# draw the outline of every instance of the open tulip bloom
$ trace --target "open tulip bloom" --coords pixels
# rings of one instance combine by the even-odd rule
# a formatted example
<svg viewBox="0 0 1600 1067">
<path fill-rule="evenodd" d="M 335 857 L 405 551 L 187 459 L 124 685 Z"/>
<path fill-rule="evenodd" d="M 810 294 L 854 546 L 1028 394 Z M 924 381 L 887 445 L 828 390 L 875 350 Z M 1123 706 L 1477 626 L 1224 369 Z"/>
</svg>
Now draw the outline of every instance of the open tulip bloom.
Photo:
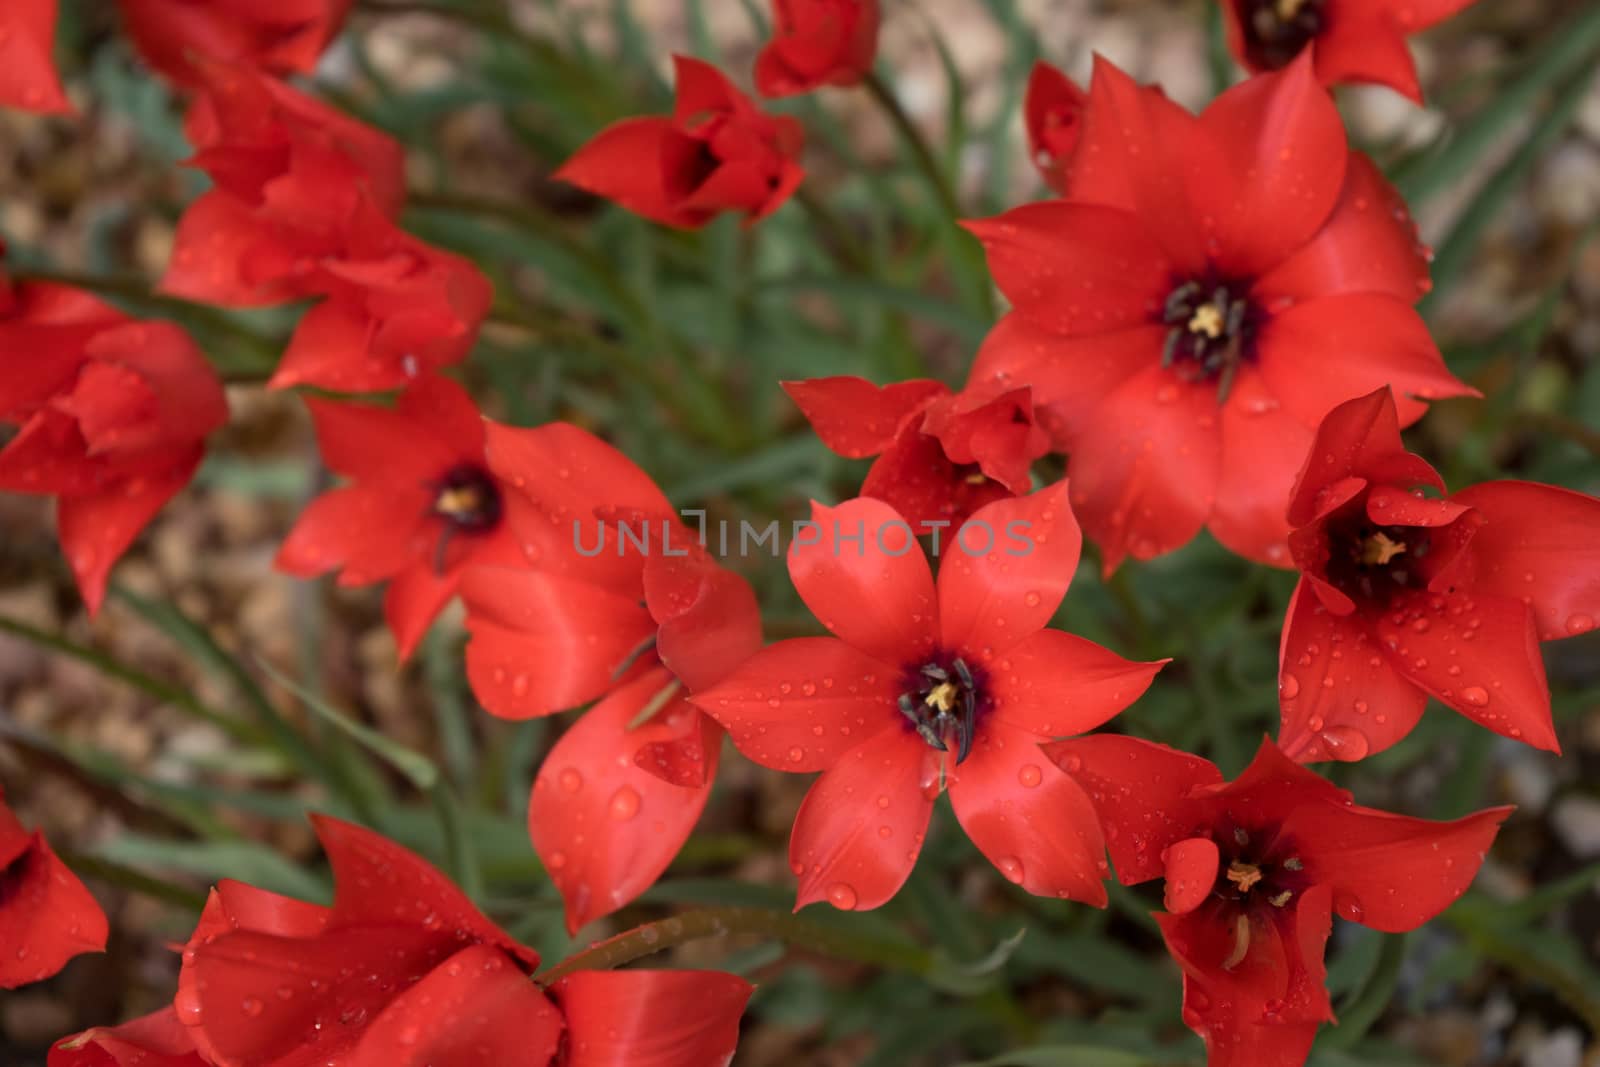
<svg viewBox="0 0 1600 1067">
<path fill-rule="evenodd" d="M 765 767 L 798 773 L 822 771 L 799 811 L 790 841 L 790 866 L 800 880 L 797 908 L 822 899 L 842 910 L 877 908 L 896 894 L 916 862 L 936 797 L 946 790 L 963 829 L 1006 878 L 1032 893 L 1105 904 L 1103 839 L 1086 794 L 1042 755 L 1040 743 L 1095 729 L 1140 696 L 1163 663 L 1132 663 L 1080 637 L 1044 628 L 1063 598 L 1079 561 L 1081 538 L 1062 484 L 984 506 L 944 544 L 937 584 L 906 520 L 886 504 L 862 497 L 833 508 L 813 504 L 816 541 L 796 540 L 788 559 L 791 578 L 808 607 L 835 637 L 788 639 L 764 649 L 692 700 L 726 727 L 738 750 Z"/>
</svg>

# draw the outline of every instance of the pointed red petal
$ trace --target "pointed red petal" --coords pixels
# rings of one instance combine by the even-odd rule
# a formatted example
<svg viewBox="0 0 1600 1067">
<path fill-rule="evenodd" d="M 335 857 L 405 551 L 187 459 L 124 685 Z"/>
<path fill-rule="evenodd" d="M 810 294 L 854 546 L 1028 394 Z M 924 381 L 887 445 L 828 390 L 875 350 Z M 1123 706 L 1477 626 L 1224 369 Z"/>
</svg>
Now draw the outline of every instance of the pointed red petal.
<svg viewBox="0 0 1600 1067">
<path fill-rule="evenodd" d="M 978 482 L 969 481 L 970 471 L 962 470 L 951 459 L 937 437 L 910 427 L 889 446 L 869 470 L 859 495 L 884 502 L 906 520 L 922 536 L 939 535 L 942 550 L 958 527 L 984 505 L 1012 496 L 1010 489 L 987 476 Z"/>
<path fill-rule="evenodd" d="M 938 381 L 918 380 L 895 383 L 881 387 L 859 377 L 839 376 L 780 383 L 828 448 L 842 456 L 860 458 L 883 452 L 895 438 L 904 420 L 935 397 L 948 394 L 948 388 Z"/>
<path fill-rule="evenodd" d="M 1209 898 L 1216 882 L 1220 864 L 1219 846 L 1209 838 L 1188 838 L 1170 846 L 1162 852 L 1165 882 L 1164 891 L 1164 906 L 1169 914 L 1179 915 L 1193 911 Z"/>
<path fill-rule="evenodd" d="M 711 971 L 578 971 L 553 984 L 548 992 L 560 1006 L 571 1036 L 565 1067 L 726 1067 L 733 1059 L 739 1034 L 739 1021 L 754 987 L 740 977 Z"/>
<path fill-rule="evenodd" d="M 1353 5 L 1337 8 L 1337 16 L 1328 19 L 1325 29 L 1316 36 L 1313 52 L 1317 77 L 1325 85 L 1359 82 L 1387 85 L 1419 105 L 1423 103 L 1416 67 L 1394 10 L 1374 5 L 1366 12 Z"/>
<path fill-rule="evenodd" d="M 106 491 L 97 494 L 62 496 L 57 505 L 58 535 L 84 601 L 91 615 L 98 612 L 111 568 L 163 506 L 189 482 L 202 457 L 202 447 L 196 446 L 189 456 L 165 470 L 113 482 Z"/>
<path fill-rule="evenodd" d="M 993 701 L 992 715 L 1007 725 L 1046 738 L 1083 734 L 1101 726 L 1139 698 L 1167 661 L 1147 663 L 1129 661 L 1095 643 L 1071 634 L 1048 629 L 1037 631 L 1019 643 L 1006 648 L 997 659 L 987 658 L 982 662 L 991 671 L 988 684 Z"/>
<path fill-rule="evenodd" d="M 759 609 L 750 586 L 741 576 L 716 564 L 706 553 L 695 547 L 682 556 L 655 553 L 645 561 L 644 588 L 648 609 L 659 626 L 656 639 L 656 654 L 690 692 L 697 692 L 719 681 L 761 647 L 762 637 Z"/>
<path fill-rule="evenodd" d="M 403 663 L 409 659 L 437 616 L 457 593 L 461 574 L 460 568 L 451 568 L 440 574 L 430 562 L 408 567 L 393 576 L 385 590 L 384 607 L 385 620 L 394 636 L 398 660 Z"/>
<path fill-rule="evenodd" d="M 231 307 L 266 307 L 288 302 L 307 294 L 304 282 L 281 269 L 262 270 L 260 263 L 291 264 L 304 252 L 288 241 L 280 230 L 264 221 L 250 206 L 228 194 L 214 190 L 191 202 L 179 222 L 171 259 L 158 287 L 161 292 L 191 300 Z"/>
<path fill-rule="evenodd" d="M 7 947 L 0 954 L 0 988 L 13 989 L 52 976 L 77 954 L 104 951 L 107 935 L 107 920 L 99 904 L 72 872 L 61 862 L 40 833 L 25 834 L 17 826 L 6 849 L 0 853 L 0 876 L 6 893 L 0 911 L 0 943 Z"/>
<path fill-rule="evenodd" d="M 1084 113 L 1088 103 L 1088 94 L 1060 70 L 1041 60 L 1035 62 L 1028 81 L 1024 99 L 1023 111 L 1031 158 L 1048 185 L 1059 194 L 1067 193 L 1067 166 L 1082 132 Z"/>
<path fill-rule="evenodd" d="M 58 1042 L 49 1052 L 48 1067 L 208 1067 L 208 1062 L 199 1055 L 186 1027 L 179 1022 L 175 1010 L 170 1006 L 114 1027 L 96 1027 Z"/>
<path fill-rule="evenodd" d="M 307 399 L 324 462 L 334 471 L 361 482 L 416 487 L 439 478 L 457 464 L 483 463 L 485 437 L 476 406 L 460 385 L 439 376 L 428 376 L 406 390 L 393 410 L 370 404 L 331 401 L 315 397 Z"/>
<path fill-rule="evenodd" d="M 703 224 L 709 217 L 709 212 L 687 210 L 668 193 L 665 169 L 665 142 L 674 132 L 672 121 L 662 117 L 641 117 L 622 120 L 603 130 L 583 146 L 554 173 L 554 178 L 577 186 L 597 196 L 608 199 L 637 214 L 669 226 L 691 228 Z"/>
<path fill-rule="evenodd" d="M 343 567 L 342 584 L 359 585 L 388 578 L 413 565 L 431 567 L 434 547 L 444 532 L 438 523 L 429 523 L 426 518 L 432 503 L 426 490 L 372 485 L 350 485 L 331 490 L 311 500 L 290 530 L 273 563 L 279 571 L 302 577 L 311 577 Z"/>
<path fill-rule="evenodd" d="M 1370 392 L 1337 405 L 1321 420 L 1294 489 L 1288 516 L 1291 525 L 1302 528 L 1332 510 L 1325 496 L 1333 486 L 1355 478 L 1374 485 L 1429 486 L 1443 490 L 1443 479 L 1420 457 L 1408 452 L 1402 442 L 1394 396 L 1386 384 Z M 1349 500 L 1359 489 L 1345 485 L 1338 494 Z"/>
<path fill-rule="evenodd" d="M 1240 370 L 1228 402 L 1221 410 L 1221 448 L 1216 502 L 1207 527 L 1226 548 L 1252 560 L 1284 568 L 1292 565 L 1287 543 L 1290 529 L 1287 517 L 1290 495 L 1313 436 L 1308 429 L 1271 399 L 1254 368 Z"/>
</svg>

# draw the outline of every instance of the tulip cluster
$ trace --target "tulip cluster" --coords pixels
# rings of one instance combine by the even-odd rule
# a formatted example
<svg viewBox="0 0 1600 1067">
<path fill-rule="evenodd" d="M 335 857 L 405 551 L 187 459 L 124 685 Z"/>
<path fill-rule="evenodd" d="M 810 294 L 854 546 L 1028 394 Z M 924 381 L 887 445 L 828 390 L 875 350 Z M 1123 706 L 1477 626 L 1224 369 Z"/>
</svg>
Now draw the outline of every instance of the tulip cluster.
<svg viewBox="0 0 1600 1067">
<path fill-rule="evenodd" d="M 1509 808 L 1437 823 L 1364 808 L 1303 764 L 1367 758 L 1407 736 L 1431 696 L 1496 734 L 1558 750 L 1539 643 L 1589 631 L 1600 616 L 1600 500 L 1546 485 L 1494 481 L 1453 492 L 1399 437 L 1437 399 L 1480 395 L 1449 371 L 1415 306 L 1429 289 L 1429 255 L 1396 188 L 1349 142 L 1329 85 L 1374 80 L 1421 98 L 1403 37 L 1465 4 L 1223 0 L 1229 46 L 1253 74 L 1196 115 L 1101 58 L 1086 90 L 1044 64 L 1031 77 L 1023 113 L 1030 149 L 1053 198 L 966 222 L 1009 306 L 977 351 L 964 385 L 838 376 L 780 383 L 828 449 L 873 462 L 854 499 L 813 506 L 810 537 L 786 556 L 792 586 L 829 635 L 763 643 L 761 612 L 749 582 L 719 562 L 643 469 L 590 431 L 562 422 L 522 428 L 489 420 L 444 369 L 468 356 L 493 294 L 478 268 L 398 227 L 406 185 L 400 145 L 281 78 L 311 67 L 351 4 L 121 0 L 129 33 L 149 64 L 190 95 L 185 129 L 211 187 L 183 214 L 164 292 L 233 309 L 311 302 L 269 384 L 398 397 L 306 397 L 325 466 L 344 479 L 301 513 L 275 560 L 286 574 L 385 586 L 385 616 L 404 660 L 451 602 L 464 610 L 467 679 L 488 713 L 516 721 L 584 708 L 536 771 L 529 809 L 530 841 L 563 899 L 570 932 L 639 898 L 675 859 L 707 804 L 727 737 L 743 756 L 774 771 L 818 774 L 794 820 L 788 853 L 800 906 L 871 910 L 893 899 L 914 868 L 941 793 L 977 849 L 1022 892 L 1104 907 L 1108 883 L 1165 882 L 1159 927 L 1183 977 L 1183 1021 L 1206 1039 L 1213 1067 L 1302 1064 L 1330 1008 L 1323 959 L 1333 916 L 1392 932 L 1420 926 L 1466 891 Z M 187 944 L 173 1005 L 153 1016 L 64 1041 L 51 1065 L 500 1064 L 699 1066 L 731 1057 L 748 984 L 716 972 L 581 972 L 542 983 L 537 960 L 422 861 L 372 832 L 324 817 L 316 826 L 339 888 L 329 909 L 222 882 Z M 221 387 L 200 354 L 173 326 L 131 320 L 75 289 L 0 280 L 0 418 L 21 427 L 0 456 L 0 488 L 57 496 L 61 541 L 92 610 L 113 561 L 199 464 L 205 436 L 227 420 Z M 1090 541 L 1105 572 L 1178 550 L 1204 529 L 1245 560 L 1300 572 L 1281 635 L 1279 732 L 1232 783 L 1209 761 L 1122 733 L 1114 724 L 1169 661 L 1137 662 L 1051 625 Z M 630 118 L 597 132 L 554 176 L 666 227 L 697 228 L 726 212 L 758 224 L 804 183 L 802 123 L 764 109 L 709 63 L 678 55 L 673 114 Z M 777 0 L 752 82 L 769 99 L 871 83 L 880 16 L 876 0 Z M 46 846 L 1 813 L 1 929 L 28 928 L 33 965 L 0 971 L 6 982 L 33 980 L 104 940 L 104 920 Z M 48 62 L 55 4 L 21 1 L 0 16 L 0 102 L 44 110 L 68 106 Z M 1042 485 L 1034 463 L 1064 455 L 1066 478 Z"/>
</svg>

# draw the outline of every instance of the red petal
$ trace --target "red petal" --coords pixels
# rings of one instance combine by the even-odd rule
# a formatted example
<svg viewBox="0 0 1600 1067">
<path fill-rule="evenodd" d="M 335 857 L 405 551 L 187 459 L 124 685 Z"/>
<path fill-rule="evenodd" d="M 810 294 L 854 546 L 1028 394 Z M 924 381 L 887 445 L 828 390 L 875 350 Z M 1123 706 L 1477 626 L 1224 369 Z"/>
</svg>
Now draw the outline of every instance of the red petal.
<svg viewBox="0 0 1600 1067">
<path fill-rule="evenodd" d="M 187 1028 L 180 1023 L 173 1007 L 169 1007 L 114 1027 L 95 1027 L 61 1041 L 49 1051 L 48 1067 L 208 1067 L 208 1063 L 196 1052 Z"/>
<path fill-rule="evenodd" d="M 726 1067 L 732 1060 L 738 1040 L 740 1018 L 754 987 L 739 977 L 712 971 L 630 971 L 578 971 L 553 984 L 548 992 L 560 1006 L 571 1036 L 565 1067 Z"/>
<path fill-rule="evenodd" d="M 1369 491 L 1366 502 L 1367 515 L 1374 523 L 1413 527 L 1442 528 L 1452 525 L 1471 511 L 1469 507 L 1453 500 L 1420 496 L 1416 492 L 1389 485 L 1379 485 Z M 1474 517 L 1468 524 L 1475 532 L 1478 523 Z"/>
<path fill-rule="evenodd" d="M 292 264 L 305 252 L 287 240 L 285 233 L 257 215 L 249 206 L 229 194 L 213 190 L 193 201 L 180 219 L 171 260 L 159 286 L 161 292 L 188 299 L 230 307 L 263 307 L 286 303 L 307 294 L 305 281 L 286 269 L 261 270 L 259 263 Z"/>
<path fill-rule="evenodd" d="M 12 989 L 48 978 L 58 972 L 72 958 L 83 953 L 104 951 L 107 935 L 106 916 L 95 899 L 49 847 L 41 833 L 24 833 L 9 811 L 0 806 L 9 827 L 0 830 L 0 881 L 5 893 L 0 912 L 0 944 L 7 946 L 0 954 L 0 988 Z"/>
<path fill-rule="evenodd" d="M 572 184 L 645 217 L 669 226 L 692 228 L 703 224 L 710 216 L 710 212 L 686 210 L 670 196 L 665 179 L 665 139 L 674 133 L 672 120 L 661 117 L 630 118 L 610 125 L 584 145 L 554 173 L 553 178 Z"/>
<path fill-rule="evenodd" d="M 1104 734 L 1064 740 L 1043 746 L 1043 752 L 1086 790 L 1096 807 L 1120 881 L 1129 885 L 1159 877 L 1163 872 L 1162 851 L 1193 832 L 1183 802 L 1198 788 L 1219 785 L 1223 777 L 1216 767 L 1200 757 L 1136 738 Z"/>
<path fill-rule="evenodd" d="M 388 578 L 411 566 L 431 567 L 438 538 L 443 536 L 442 524 L 426 519 L 432 503 L 425 490 L 384 486 L 356 485 L 333 489 L 312 500 L 299 517 L 280 548 L 273 565 L 280 571 L 301 577 L 311 577 L 343 567 L 342 583 L 348 585 L 366 584 Z"/>
<path fill-rule="evenodd" d="M 1041 60 L 1032 67 L 1025 94 L 1023 110 L 1031 157 L 1047 184 L 1058 193 L 1067 193 L 1067 164 L 1082 132 L 1083 113 L 1088 103 L 1088 94 L 1060 70 Z"/>
<path fill-rule="evenodd" d="M 1160 313 L 1175 269 L 1148 235 L 1143 220 L 1124 210 L 1084 203 L 1048 202 L 1020 206 L 996 218 L 961 223 L 983 243 L 993 279 L 1018 312 L 1039 328 L 1070 336 L 1105 333 L 1144 324 Z"/>
<path fill-rule="evenodd" d="M 1313 437 L 1306 427 L 1281 409 L 1263 387 L 1258 373 L 1252 367 L 1240 370 L 1231 394 L 1221 413 L 1221 448 L 1216 502 L 1208 526 L 1218 541 L 1235 553 L 1255 561 L 1281 567 L 1292 566 L 1287 543 L 1290 527 L 1286 517 L 1291 491 Z"/>
<path fill-rule="evenodd" d="M 840 638 L 880 662 L 898 667 L 924 659 L 930 652 L 938 628 L 934 586 L 928 564 L 907 523 L 894 509 L 878 500 L 858 498 L 832 508 L 813 502 L 811 529 L 798 529 L 788 557 L 789 573 L 797 591 L 819 621 Z"/>
<path fill-rule="evenodd" d="M 946 651 L 987 657 L 993 652 L 1003 652 L 1037 632 L 1049 621 L 1064 597 L 1080 559 L 1082 536 L 1067 499 L 1067 483 L 1063 481 L 1030 495 L 998 501 L 979 510 L 944 547 L 938 585 L 941 644 Z"/>
<path fill-rule="evenodd" d="M 394 636 L 398 659 L 403 662 L 409 659 L 435 619 L 457 592 L 461 575 L 460 568 L 452 568 L 442 573 L 437 572 L 431 562 L 407 567 L 392 577 L 385 592 L 384 603 L 385 620 Z"/>
<path fill-rule="evenodd" d="M 893 442 L 905 420 L 935 397 L 949 394 L 948 388 L 939 382 L 928 380 L 905 381 L 880 387 L 860 377 L 840 376 L 779 383 L 800 409 L 824 444 L 837 454 L 852 458 L 862 458 L 882 452 Z"/>
<path fill-rule="evenodd" d="M 761 619 L 753 591 L 742 577 L 716 563 L 697 547 L 684 556 L 650 555 L 644 567 L 644 591 L 651 616 L 659 625 L 656 640 L 657 656 L 691 692 L 697 692 L 720 680 L 762 647 Z"/>
<path fill-rule="evenodd" d="M 981 384 L 929 407 L 922 421 L 923 433 L 936 436 L 950 460 L 959 465 L 977 464 L 984 476 L 1003 485 L 1013 494 L 1025 494 L 1031 490 L 1030 469 L 1032 462 L 1050 450 L 1046 433 L 1035 425 L 1031 388 L 998 389 Z"/>
<path fill-rule="evenodd" d="M 691 698 L 695 704 L 722 724 L 741 753 L 763 766 L 802 774 L 832 767 L 846 752 L 889 724 L 902 721 L 896 705 L 900 682 L 899 669 L 868 657 L 842 641 L 828 638 L 798 638 L 778 642 L 753 654 L 721 682 Z"/>
<path fill-rule="evenodd" d="M 482 1067 L 486 1064 L 520 1064 L 541 1067 L 553 1061 L 562 1039 L 563 1016 L 539 988 L 496 948 L 477 944 L 459 951 L 389 1003 L 366 1028 L 355 1050 L 344 1062 L 350 1067 Z"/>
<path fill-rule="evenodd" d="M 1425 400 L 1479 394 L 1450 374 L 1422 319 L 1410 305 L 1385 294 L 1363 293 L 1326 296 L 1300 303 L 1265 320 L 1258 341 L 1259 365 L 1267 387 L 1286 410 L 1308 426 L 1317 425 L 1333 406 L 1387 385 L 1394 388 L 1402 427 L 1416 421 L 1426 409 Z"/>
<path fill-rule="evenodd" d="M 655 625 L 638 601 L 578 580 L 544 572 L 482 567 L 466 571 L 460 589 L 467 608 L 467 627 L 471 636 L 466 653 L 469 679 L 476 697 L 494 714 L 514 720 L 538 716 L 591 701 L 616 684 L 631 661 L 655 633 Z"/>
<path fill-rule="evenodd" d="M 894 723 L 845 752 L 811 786 L 796 816 L 789 847 L 790 866 L 799 879 L 796 910 L 822 899 L 841 910 L 872 910 L 892 899 L 911 872 L 921 848 L 936 793 L 936 755 L 903 721 Z"/>
<path fill-rule="evenodd" d="M 1322 800 L 1298 806 L 1284 823 L 1284 834 L 1305 845 L 1301 857 L 1308 881 L 1333 888 L 1336 913 L 1349 920 L 1390 933 L 1412 930 L 1438 915 L 1466 890 L 1477 873 L 1503 821 L 1513 809 L 1504 807 L 1482 811 L 1453 822 L 1435 822 Z"/>
<path fill-rule="evenodd" d="M 72 108 L 63 91 L 53 59 L 57 12 L 56 0 L 11 0 L 0 13 L 0 106 L 11 107 L 42 113 L 71 113 Z"/>
<path fill-rule="evenodd" d="M 1414 33 L 1427 28 L 1455 15 L 1469 7 L 1477 0 L 1417 0 L 1394 10 L 1394 16 L 1406 33 Z"/>
<path fill-rule="evenodd" d="M 1355 477 L 1375 485 L 1430 486 L 1443 490 L 1443 480 L 1423 459 L 1407 452 L 1401 438 L 1394 397 L 1388 386 L 1380 386 L 1368 394 L 1344 402 L 1333 408 L 1321 421 L 1294 490 L 1288 518 L 1293 526 L 1304 527 L 1332 510 L 1326 495 L 1332 487 Z M 1347 499 L 1355 494 L 1347 484 L 1338 494 Z"/>
<path fill-rule="evenodd" d="M 1170 846 L 1162 852 L 1165 882 L 1164 893 L 1164 906 L 1168 913 L 1176 915 L 1193 911 L 1209 898 L 1216 881 L 1220 865 L 1219 847 L 1209 838 L 1188 838 Z"/>
<path fill-rule="evenodd" d="M 394 410 L 367 404 L 337 402 L 314 398 L 307 398 L 324 462 L 335 471 L 362 482 L 415 487 L 437 480 L 458 464 L 483 463 L 485 437 L 477 407 L 462 387 L 447 379 L 433 375 L 419 380 L 403 392 Z"/>
<path fill-rule="evenodd" d="M 937 437 L 909 428 L 872 465 L 861 487 L 860 495 L 884 502 L 907 521 L 922 536 L 939 536 L 943 546 L 956 528 L 981 507 L 1012 494 L 1005 485 L 986 477 L 970 482 L 971 471 L 956 466 Z"/>
<path fill-rule="evenodd" d="M 196 445 L 189 458 L 166 470 L 120 479 L 98 494 L 62 496 L 57 505 L 58 536 L 90 615 L 96 614 L 102 601 L 110 569 L 162 507 L 188 483 L 200 461 L 203 449 Z"/>
<path fill-rule="evenodd" d="M 1188 154 L 1186 176 L 1193 207 L 1207 221 L 1210 234 L 1219 244 L 1213 262 L 1225 275 L 1250 278 L 1275 266 L 1313 238 L 1328 219 L 1339 196 L 1349 153 L 1343 124 L 1329 94 L 1317 83 L 1309 54 L 1303 52 L 1286 69 L 1250 79 L 1224 92 L 1199 117 L 1201 151 Z"/>
<path fill-rule="evenodd" d="M 1559 753 L 1551 712 L 1549 691 L 1531 611 L 1522 601 L 1460 592 L 1448 594 L 1420 593 L 1395 603 L 1375 625 L 1376 635 L 1384 642 L 1395 669 L 1433 696 L 1489 730 Z"/>
<path fill-rule="evenodd" d="M 1359 82 L 1388 85 L 1420 106 L 1423 102 L 1415 65 L 1395 11 L 1373 4 L 1369 10 L 1362 10 L 1356 5 L 1341 5 L 1316 37 L 1313 52 L 1317 76 L 1324 85 Z"/>
<path fill-rule="evenodd" d="M 1221 444 L 1215 386 L 1182 382 L 1160 365 L 1152 365 L 1126 381 L 1108 396 L 1078 439 L 1069 460 L 1072 505 L 1088 537 L 1099 545 L 1107 573 L 1129 555 L 1148 560 L 1185 544 L 1197 534 L 1214 507 Z"/>
<path fill-rule="evenodd" d="M 986 659 L 994 718 L 1044 739 L 1086 733 L 1102 725 L 1140 697 L 1167 660 L 1151 663 L 1131 662 L 1086 639 L 1056 630 L 1040 630 L 1004 651 L 998 660 Z"/>
<path fill-rule="evenodd" d="M 292 937 L 311 938 L 321 932 L 326 925 L 331 910 L 228 879 L 222 879 L 214 888 L 192 942 L 203 941 L 202 930 L 207 924 L 207 916 L 215 913 L 216 927 L 208 932 L 215 933 L 230 930 L 242 930 Z"/>
<path fill-rule="evenodd" d="M 1281 642 L 1279 690 L 1281 721 L 1278 742 L 1287 755 L 1304 762 L 1327 759 L 1358 760 L 1389 748 L 1410 733 L 1422 715 L 1427 695 L 1395 670 L 1367 620 L 1356 614 L 1339 616 L 1330 612 L 1302 579 L 1290 601 Z"/>
<path fill-rule="evenodd" d="M 1476 531 L 1470 544 L 1473 592 L 1498 597 L 1529 599 L 1541 640 L 1551 640 L 1594 630 L 1600 610 L 1600 500 L 1565 489 L 1522 481 L 1498 481 L 1471 486 L 1453 495 L 1452 501 L 1476 509 L 1485 521 Z"/>
<path fill-rule="evenodd" d="M 721 749 L 710 747 L 703 757 L 699 788 L 671 784 L 637 765 L 628 755 L 640 746 L 684 730 L 697 731 L 700 713 L 680 696 L 672 698 L 644 727 L 629 730 L 637 716 L 673 679 L 659 667 L 616 689 L 577 719 L 548 754 L 533 785 L 528 820 L 532 843 L 565 903 L 568 933 L 627 904 L 651 886 L 677 855 L 705 807 Z"/>
<path fill-rule="evenodd" d="M 378 361 L 369 358 L 374 324 L 363 308 L 350 299 L 331 297 L 311 308 L 301 319 L 268 385 L 275 389 L 305 384 L 340 392 L 364 392 L 392 388 L 403 383 Z"/>
<path fill-rule="evenodd" d="M 1104 840 L 1093 804 L 1080 786 L 1045 756 L 1035 737 L 993 719 L 979 729 L 977 741 L 968 759 L 956 767 L 947 767 L 952 807 L 969 837 L 1006 878 L 1031 893 L 1105 906 L 1107 898 L 1103 882 L 1108 875 Z"/>
</svg>

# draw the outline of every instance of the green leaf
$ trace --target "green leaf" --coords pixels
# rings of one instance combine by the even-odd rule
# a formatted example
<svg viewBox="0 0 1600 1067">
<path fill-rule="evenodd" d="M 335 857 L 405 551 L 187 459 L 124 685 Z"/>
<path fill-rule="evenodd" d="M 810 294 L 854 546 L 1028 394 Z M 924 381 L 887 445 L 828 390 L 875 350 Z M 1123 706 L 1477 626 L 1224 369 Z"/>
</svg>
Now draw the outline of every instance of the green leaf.
<svg viewBox="0 0 1600 1067">
<path fill-rule="evenodd" d="M 980 959 L 968 962 L 956 962 L 941 948 L 934 951 L 935 968 L 926 976 L 929 984 L 943 991 L 957 995 L 970 996 L 995 986 L 1000 973 L 1022 943 L 1026 934 L 1026 928 L 1019 928 L 1016 932 L 998 943 Z"/>
<path fill-rule="evenodd" d="M 1147 1056 L 1119 1049 L 1085 1045 L 1054 1045 L 1014 1051 L 992 1059 L 968 1062 L 960 1067 L 1147 1067 L 1154 1062 Z"/>
<path fill-rule="evenodd" d="M 163 870 L 175 870 L 200 875 L 209 885 L 228 877 L 253 886 L 315 903 L 327 903 L 332 895 L 325 880 L 307 873 L 303 868 L 255 842 L 239 841 L 186 842 L 152 838 L 133 833 L 123 833 L 95 849 L 93 854 L 112 863 Z"/>
</svg>

